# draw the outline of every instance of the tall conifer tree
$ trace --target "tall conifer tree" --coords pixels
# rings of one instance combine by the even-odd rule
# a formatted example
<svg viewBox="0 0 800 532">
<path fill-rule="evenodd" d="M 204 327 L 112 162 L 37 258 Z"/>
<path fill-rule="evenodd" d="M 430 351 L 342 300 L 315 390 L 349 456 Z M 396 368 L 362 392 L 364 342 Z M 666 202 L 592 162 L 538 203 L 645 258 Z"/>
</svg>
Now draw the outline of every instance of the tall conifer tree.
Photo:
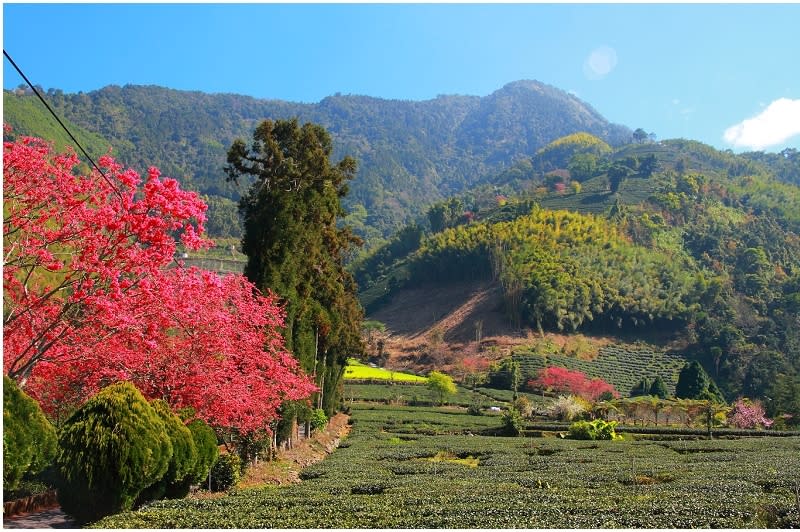
<svg viewBox="0 0 800 532">
<path fill-rule="evenodd" d="M 345 215 L 340 199 L 348 193 L 348 181 L 356 175 L 356 161 L 348 156 L 335 164 L 331 164 L 332 142 L 326 130 L 319 125 L 308 123 L 301 126 L 294 120 L 262 121 L 255 130 L 249 147 L 241 138 L 235 141 L 228 152 L 226 171 L 229 180 L 237 181 L 242 175 L 256 178 L 247 194 L 241 199 L 239 208 L 244 222 L 243 252 L 249 257 L 244 274 L 263 291 L 271 290 L 285 300 L 287 317 L 285 334 L 287 346 L 299 360 L 304 370 L 315 376 L 321 391 L 320 403 L 329 416 L 338 405 L 340 384 L 346 357 L 363 351 L 359 330 L 363 312 L 356 297 L 356 286 L 351 275 L 344 269 L 344 258 L 348 250 L 361 242 L 347 227 L 338 227 L 337 220 Z"/>
</svg>

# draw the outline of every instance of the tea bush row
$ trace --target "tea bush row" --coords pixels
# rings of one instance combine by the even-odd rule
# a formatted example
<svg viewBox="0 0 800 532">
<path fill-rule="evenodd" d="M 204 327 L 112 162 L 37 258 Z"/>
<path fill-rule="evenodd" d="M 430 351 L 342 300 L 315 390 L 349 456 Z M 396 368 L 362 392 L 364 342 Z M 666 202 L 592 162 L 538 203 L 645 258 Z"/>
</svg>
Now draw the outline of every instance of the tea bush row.
<svg viewBox="0 0 800 532">
<path fill-rule="evenodd" d="M 388 404 L 404 405 L 429 406 L 436 403 L 432 393 L 425 385 L 411 384 L 368 384 L 345 382 L 343 398 L 346 402 L 361 401 L 382 402 Z M 456 393 L 445 398 L 445 404 L 453 406 L 467 407 L 479 399 L 483 407 L 496 406 L 501 406 L 505 399 L 494 399 L 481 392 L 481 390 L 473 391 L 458 385 Z"/>
<path fill-rule="evenodd" d="M 652 378 L 658 375 L 662 377 L 670 394 L 674 392 L 680 370 L 685 363 L 685 359 L 679 355 L 658 351 L 647 345 L 610 345 L 601 347 L 595 359 L 590 361 L 558 354 L 549 354 L 545 355 L 518 353 L 512 357 L 518 362 L 525 382 L 538 376 L 539 371 L 549 366 L 557 366 L 580 371 L 592 378 L 601 378 L 613 385 L 620 394 L 627 396 L 631 389 L 644 377 Z"/>
<path fill-rule="evenodd" d="M 127 527 L 146 528 L 513 528 L 675 528 L 716 527 L 735 528 L 800 526 L 800 516 L 794 506 L 794 485 L 800 481 L 800 437 L 688 441 L 583 441 L 554 438 L 517 438 L 476 436 L 487 420 L 499 425 L 499 416 L 470 416 L 437 409 L 354 405 L 353 428 L 344 445 L 325 460 L 304 470 L 302 483 L 286 487 L 242 490 L 218 500 L 160 501 L 138 511 L 107 518 L 95 526 L 107 528 Z M 442 456 L 477 460 L 477 468 L 454 460 L 433 459 Z"/>
</svg>

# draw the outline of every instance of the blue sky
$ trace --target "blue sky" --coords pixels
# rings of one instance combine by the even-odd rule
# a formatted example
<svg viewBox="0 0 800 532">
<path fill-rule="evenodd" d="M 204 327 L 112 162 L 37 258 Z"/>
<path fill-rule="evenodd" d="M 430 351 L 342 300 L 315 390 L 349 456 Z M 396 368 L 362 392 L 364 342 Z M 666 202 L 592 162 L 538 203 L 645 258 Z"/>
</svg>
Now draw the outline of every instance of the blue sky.
<svg viewBox="0 0 800 532">
<path fill-rule="evenodd" d="M 611 121 L 655 133 L 658 138 L 693 138 L 722 149 L 778 151 L 785 147 L 800 147 L 800 40 L 796 36 L 800 4 L 237 4 L 3 4 L 3 46 L 35 84 L 68 92 L 89 91 L 111 84 L 153 84 L 179 89 L 246 94 L 256 97 L 315 102 L 335 92 L 420 101 L 441 94 L 487 95 L 513 80 L 535 79 L 574 93 Z M 14 88 L 22 81 L 4 59 L 3 87 Z"/>
</svg>

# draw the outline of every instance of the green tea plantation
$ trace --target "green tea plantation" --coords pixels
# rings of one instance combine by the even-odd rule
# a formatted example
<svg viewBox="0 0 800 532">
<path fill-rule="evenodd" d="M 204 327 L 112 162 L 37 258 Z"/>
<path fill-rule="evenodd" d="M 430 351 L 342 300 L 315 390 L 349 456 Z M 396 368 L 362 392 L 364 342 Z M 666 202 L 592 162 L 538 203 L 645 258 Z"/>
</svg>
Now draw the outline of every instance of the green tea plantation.
<svg viewBox="0 0 800 532">
<path fill-rule="evenodd" d="M 293 485 L 234 491 L 224 498 L 164 501 L 101 520 L 93 526 L 105 528 L 693 528 L 784 528 L 800 526 L 800 437 L 753 437 L 706 439 L 692 435 L 681 439 L 641 438 L 626 433 L 622 441 L 584 441 L 563 439 L 556 433 L 542 432 L 550 437 L 512 437 L 486 436 L 500 426 L 500 415 L 468 415 L 464 409 L 402 406 L 356 402 L 351 407 L 353 430 L 331 456 L 301 472 L 302 482 Z"/>
</svg>

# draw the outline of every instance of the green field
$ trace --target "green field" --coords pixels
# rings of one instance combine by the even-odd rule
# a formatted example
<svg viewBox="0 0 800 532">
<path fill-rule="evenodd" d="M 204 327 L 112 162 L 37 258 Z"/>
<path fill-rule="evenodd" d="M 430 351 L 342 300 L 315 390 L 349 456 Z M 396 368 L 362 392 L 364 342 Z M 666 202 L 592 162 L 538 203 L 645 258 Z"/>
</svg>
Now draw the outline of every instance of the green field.
<svg viewBox="0 0 800 532">
<path fill-rule="evenodd" d="M 352 432 L 329 458 L 303 470 L 300 484 L 235 491 L 222 499 L 193 499 L 157 502 L 139 510 L 104 519 L 94 526 L 105 528 L 675 528 L 713 527 L 732 528 L 784 528 L 800 526 L 795 490 L 800 484 L 800 437 L 772 437 L 725 439 L 660 439 L 593 442 L 546 437 L 542 438 L 479 436 L 482 431 L 500 427 L 500 416 L 472 416 L 457 408 L 429 408 L 356 403 L 352 405 Z"/>
<path fill-rule="evenodd" d="M 363 380 L 408 382 L 426 383 L 428 378 L 401 372 L 397 372 L 369 366 L 351 358 L 348 361 L 345 369 L 344 378 L 350 380 Z"/>
<path fill-rule="evenodd" d="M 354 401 L 386 403 L 401 406 L 409 405 L 414 406 L 429 406 L 434 404 L 437 400 L 434 394 L 424 385 L 413 383 L 378 383 L 361 384 L 350 381 L 345 384 L 343 397 L 346 403 L 350 404 Z M 507 394 L 500 390 L 480 389 L 473 391 L 458 385 L 456 393 L 445 397 L 445 406 L 456 406 L 465 408 L 474 403 L 479 403 L 485 408 L 494 406 L 501 407 L 511 400 L 512 391 Z"/>
<path fill-rule="evenodd" d="M 666 352 L 645 344 L 614 344 L 600 348 L 596 357 L 592 360 L 585 360 L 561 354 L 548 354 L 544 355 L 531 353 L 522 348 L 515 349 L 513 357 L 519 363 L 524 382 L 536 378 L 541 370 L 549 366 L 557 366 L 582 372 L 591 378 L 601 378 L 615 387 L 623 396 L 627 396 L 631 389 L 644 377 L 651 380 L 657 375 L 662 377 L 670 394 L 674 393 L 680 371 L 687 359 L 680 355 Z"/>
</svg>

